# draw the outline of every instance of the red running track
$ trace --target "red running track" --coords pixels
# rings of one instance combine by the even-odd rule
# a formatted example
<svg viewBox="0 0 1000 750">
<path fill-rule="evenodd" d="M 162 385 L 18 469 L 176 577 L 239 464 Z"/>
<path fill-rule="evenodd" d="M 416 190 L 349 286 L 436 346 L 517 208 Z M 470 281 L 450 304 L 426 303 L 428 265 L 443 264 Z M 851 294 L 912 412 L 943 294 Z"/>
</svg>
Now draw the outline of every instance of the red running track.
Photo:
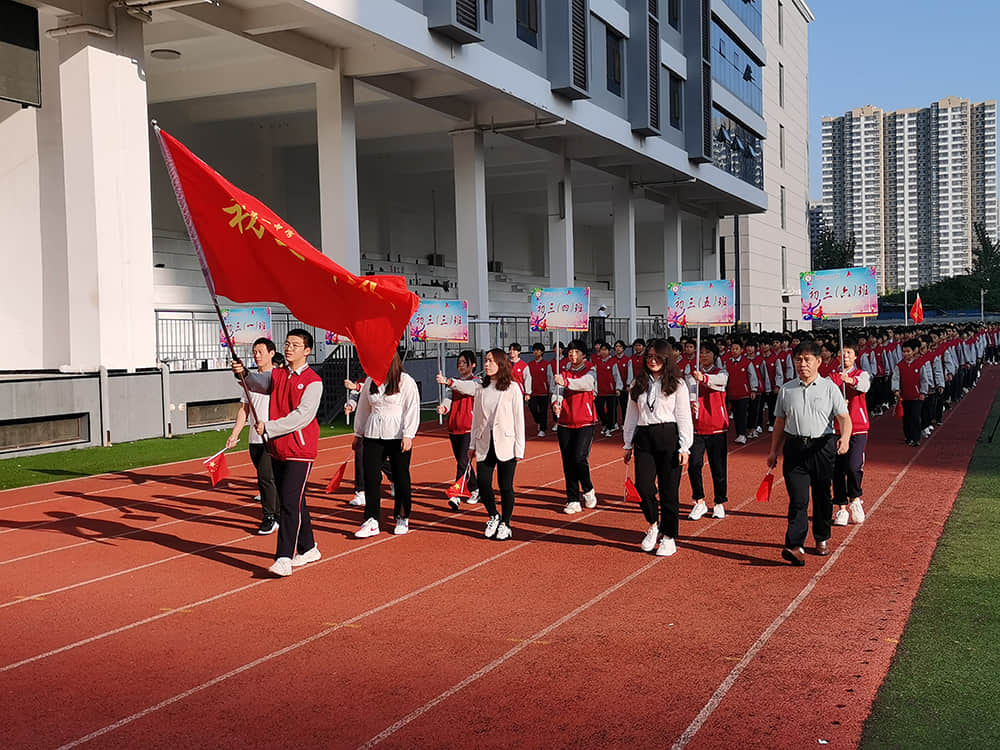
<svg viewBox="0 0 1000 750">
<path fill-rule="evenodd" d="M 730 453 L 730 505 L 726 520 L 682 521 L 677 556 L 661 559 L 638 551 L 645 524 L 636 506 L 622 504 L 621 438 L 596 441 L 591 462 L 600 502 L 595 510 L 564 516 L 560 462 L 554 438 L 529 439 L 528 458 L 517 467 L 514 540 L 503 544 L 482 539 L 485 514 L 480 505 L 448 510 L 443 492 L 455 474 L 449 443 L 435 425 L 418 436 L 413 459 L 414 505 L 410 535 L 354 540 L 362 510 L 347 506 L 349 481 L 334 497 L 320 494 L 329 476 L 350 455 L 347 437 L 326 439 L 311 483 L 314 524 L 323 559 L 279 581 L 266 577 L 275 539 L 252 534 L 259 515 L 247 454 L 232 456 L 233 479 L 212 491 L 197 460 L 0 493 L 0 618 L 4 635 L 0 658 L 0 693 L 6 710 L 0 733 L 2 747 L 363 747 L 749 747 L 856 746 L 873 697 L 886 672 L 1000 380 L 994 367 L 919 450 L 904 447 L 898 420 L 883 416 L 872 425 L 865 479 L 866 524 L 834 529 L 833 554 L 794 569 L 779 560 L 788 500 L 779 480 L 767 505 L 751 499 L 764 471 L 765 439 Z"/>
</svg>

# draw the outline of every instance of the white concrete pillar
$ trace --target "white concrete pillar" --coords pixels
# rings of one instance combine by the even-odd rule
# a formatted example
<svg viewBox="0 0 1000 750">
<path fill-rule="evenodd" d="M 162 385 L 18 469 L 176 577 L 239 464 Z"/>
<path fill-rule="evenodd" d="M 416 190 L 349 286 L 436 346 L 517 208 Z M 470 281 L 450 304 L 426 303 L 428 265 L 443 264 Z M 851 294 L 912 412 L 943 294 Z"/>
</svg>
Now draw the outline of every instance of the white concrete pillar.
<svg viewBox="0 0 1000 750">
<path fill-rule="evenodd" d="M 552 161 L 547 177 L 548 255 L 549 282 L 551 287 L 575 287 L 575 254 L 573 228 L 573 192 L 570 160 L 562 156 L 557 156 Z"/>
<path fill-rule="evenodd" d="M 482 134 L 479 130 L 453 134 L 458 290 L 459 298 L 468 300 L 470 316 L 475 316 L 482 320 L 488 319 L 490 312 L 488 290 L 485 173 L 485 163 Z"/>
<path fill-rule="evenodd" d="M 667 286 L 672 282 L 683 282 L 683 235 L 681 214 L 678 201 L 675 197 L 670 203 L 664 205 L 663 238 L 663 262 L 664 272 L 663 311 L 669 311 Z"/>
<path fill-rule="evenodd" d="M 106 40 L 86 33 L 64 38 L 60 43 L 59 91 L 62 126 L 68 290 L 67 319 L 69 367 L 90 369 L 147 367 L 155 365 L 155 340 L 151 213 L 149 132 L 141 23 L 122 12 L 117 13 L 117 36 Z M 102 26 L 105 3 L 84 3 Z"/>
<path fill-rule="evenodd" d="M 358 195 L 354 81 L 337 71 L 331 71 L 318 76 L 316 83 L 317 126 L 322 252 L 347 270 L 357 274 L 361 272 L 360 226 Z"/>
<path fill-rule="evenodd" d="M 637 331 L 635 241 L 635 208 L 631 188 L 627 181 L 622 180 L 615 183 L 613 187 L 613 251 L 614 255 L 613 274 L 615 301 L 615 317 L 628 319 L 628 340 L 635 340 Z"/>
</svg>

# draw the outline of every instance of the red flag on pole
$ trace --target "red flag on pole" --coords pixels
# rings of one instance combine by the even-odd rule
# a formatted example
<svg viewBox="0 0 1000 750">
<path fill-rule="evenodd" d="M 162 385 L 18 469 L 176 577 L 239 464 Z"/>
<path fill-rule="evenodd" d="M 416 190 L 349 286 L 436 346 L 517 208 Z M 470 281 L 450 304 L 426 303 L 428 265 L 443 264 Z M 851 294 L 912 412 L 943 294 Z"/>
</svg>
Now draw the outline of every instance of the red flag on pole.
<svg viewBox="0 0 1000 750">
<path fill-rule="evenodd" d="M 448 489 L 446 494 L 448 498 L 467 498 L 471 497 L 471 492 L 468 488 L 467 483 L 467 479 L 469 474 L 469 470 L 467 470 L 460 479 L 455 481 Z"/>
<path fill-rule="evenodd" d="M 206 467 L 210 477 L 213 488 L 221 481 L 229 476 L 229 472 L 226 461 L 225 448 L 216 454 L 203 461 L 203 463 Z"/>
<path fill-rule="evenodd" d="M 641 498 L 631 478 L 626 476 L 625 483 L 625 501 L 628 502 L 639 504 L 641 503 Z"/>
<path fill-rule="evenodd" d="M 774 480 L 774 476 L 769 469 L 756 492 L 756 502 L 768 502 L 770 499 Z"/>
<path fill-rule="evenodd" d="M 916 298 L 909 312 L 911 318 L 915 324 L 920 324 L 924 318 L 922 303 L 919 292 L 917 293 Z"/>
<path fill-rule="evenodd" d="M 325 491 L 327 493 L 332 493 L 339 489 L 341 483 L 348 463 L 346 460 L 340 467 L 331 479 L 328 484 Z"/>
<path fill-rule="evenodd" d="M 197 252 L 210 292 L 240 303 L 273 301 L 285 305 L 297 319 L 314 326 L 344 333 L 355 344 L 362 367 L 378 384 L 384 380 L 397 346 L 419 304 L 419 298 L 407 289 L 405 279 L 398 276 L 355 276 L 317 250 L 262 202 L 228 182 L 170 135 L 156 127 L 156 131 L 179 206 Z"/>
</svg>

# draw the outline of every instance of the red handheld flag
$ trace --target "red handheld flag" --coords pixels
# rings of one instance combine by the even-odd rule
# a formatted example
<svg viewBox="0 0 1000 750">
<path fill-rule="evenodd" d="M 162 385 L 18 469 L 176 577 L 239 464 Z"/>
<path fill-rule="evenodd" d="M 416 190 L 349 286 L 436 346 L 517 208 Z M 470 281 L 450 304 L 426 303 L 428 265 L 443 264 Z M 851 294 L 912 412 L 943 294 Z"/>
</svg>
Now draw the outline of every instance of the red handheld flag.
<svg viewBox="0 0 1000 750">
<path fill-rule="evenodd" d="M 221 481 L 229 476 L 229 472 L 226 461 L 225 454 L 226 448 L 209 458 L 204 460 L 203 463 L 206 467 L 210 477 L 213 488 Z"/>
<path fill-rule="evenodd" d="M 396 348 L 418 306 L 419 298 L 407 289 L 405 279 L 398 276 L 356 276 L 323 255 L 263 203 L 227 181 L 160 128 L 156 129 L 181 212 L 199 257 L 209 291 L 239 303 L 272 301 L 284 304 L 299 320 L 317 327 L 345 333 L 355 344 L 362 367 L 378 384 L 384 380 Z"/>
<path fill-rule="evenodd" d="M 447 490 L 447 497 L 452 498 L 467 498 L 471 497 L 471 492 L 468 488 L 467 483 L 467 478 L 470 472 L 467 470 L 460 479 L 455 481 Z"/>
<path fill-rule="evenodd" d="M 339 489 L 341 483 L 348 463 L 348 461 L 345 461 L 333 476 L 327 486 L 325 492 L 328 493 L 332 493 Z"/>
<path fill-rule="evenodd" d="M 898 419 L 903 419 L 903 414 L 902 399 L 896 401 L 896 405 L 894 409 L 893 416 Z"/>
<path fill-rule="evenodd" d="M 918 293 L 914 302 L 909 312 L 911 318 L 915 324 L 920 324 L 924 318 L 924 314 L 920 294 Z"/>
<path fill-rule="evenodd" d="M 642 500 L 631 478 L 626 476 L 625 483 L 625 501 L 638 504 L 641 504 Z"/>
<path fill-rule="evenodd" d="M 757 490 L 756 497 L 756 502 L 767 502 L 770 500 L 772 488 L 773 488 L 774 476 L 769 469 Z"/>
</svg>

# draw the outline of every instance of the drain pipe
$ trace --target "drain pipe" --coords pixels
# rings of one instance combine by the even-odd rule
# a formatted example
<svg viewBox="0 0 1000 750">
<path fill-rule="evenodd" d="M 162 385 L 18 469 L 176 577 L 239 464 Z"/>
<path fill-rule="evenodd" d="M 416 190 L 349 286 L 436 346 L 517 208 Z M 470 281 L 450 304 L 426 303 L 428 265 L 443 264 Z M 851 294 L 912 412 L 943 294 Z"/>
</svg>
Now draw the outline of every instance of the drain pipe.
<svg viewBox="0 0 1000 750">
<path fill-rule="evenodd" d="M 172 427 L 170 419 L 170 373 L 169 366 L 165 363 L 161 362 L 159 366 L 161 377 L 161 393 L 163 416 L 163 434 L 165 438 L 172 438 Z"/>
<path fill-rule="evenodd" d="M 100 366 L 99 371 L 99 387 L 100 401 L 101 423 L 101 444 L 106 447 L 112 446 L 111 437 L 110 402 L 109 387 L 109 377 L 107 368 L 104 366 Z"/>
</svg>

